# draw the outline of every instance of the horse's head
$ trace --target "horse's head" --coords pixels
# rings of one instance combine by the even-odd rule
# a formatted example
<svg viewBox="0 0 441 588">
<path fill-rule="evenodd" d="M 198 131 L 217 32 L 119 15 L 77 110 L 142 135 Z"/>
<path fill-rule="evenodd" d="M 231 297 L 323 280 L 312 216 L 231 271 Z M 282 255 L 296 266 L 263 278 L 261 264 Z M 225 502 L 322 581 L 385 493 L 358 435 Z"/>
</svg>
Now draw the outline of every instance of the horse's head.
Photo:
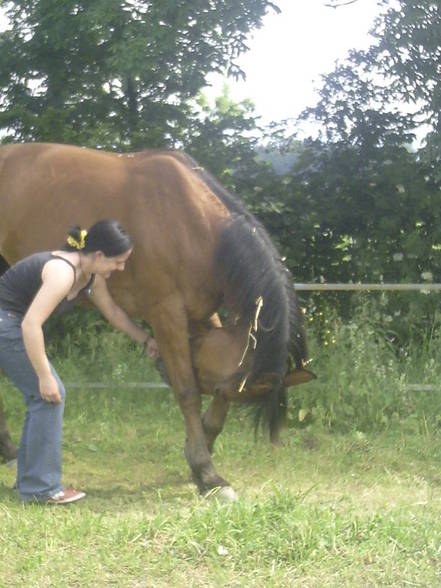
<svg viewBox="0 0 441 588">
<path fill-rule="evenodd" d="M 193 349 L 193 363 L 201 394 L 208 394 L 219 393 L 229 400 L 238 401 L 248 401 L 255 398 L 264 396 L 273 389 L 276 377 L 273 373 L 263 374 L 253 382 L 247 381 L 251 371 L 254 349 L 248 343 L 245 333 L 240 334 L 238 329 L 233 326 L 219 328 L 214 328 L 196 339 Z M 297 369 L 286 374 L 283 383 L 285 387 L 289 387 L 308 382 L 316 377 L 313 373 L 305 369 Z"/>
<path fill-rule="evenodd" d="M 250 370 L 252 360 L 248 353 L 241 363 L 243 352 L 243 342 L 236 337 L 233 329 L 227 328 L 213 328 L 195 340 L 193 348 L 193 363 L 199 387 L 201 393 L 206 394 L 219 393 L 227 399 L 234 399 L 234 391 L 239 389 Z"/>
</svg>

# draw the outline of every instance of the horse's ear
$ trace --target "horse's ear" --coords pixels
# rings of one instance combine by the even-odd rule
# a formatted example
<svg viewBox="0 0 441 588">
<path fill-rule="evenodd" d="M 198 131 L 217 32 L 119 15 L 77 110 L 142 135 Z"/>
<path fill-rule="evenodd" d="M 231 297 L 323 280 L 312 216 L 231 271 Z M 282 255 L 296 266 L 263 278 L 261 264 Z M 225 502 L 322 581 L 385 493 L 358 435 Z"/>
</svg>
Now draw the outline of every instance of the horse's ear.
<svg viewBox="0 0 441 588">
<path fill-rule="evenodd" d="M 297 369 L 292 372 L 286 375 L 284 382 L 286 387 L 294 386 L 305 383 L 313 379 L 316 379 L 316 375 L 308 370 L 304 369 Z"/>
</svg>

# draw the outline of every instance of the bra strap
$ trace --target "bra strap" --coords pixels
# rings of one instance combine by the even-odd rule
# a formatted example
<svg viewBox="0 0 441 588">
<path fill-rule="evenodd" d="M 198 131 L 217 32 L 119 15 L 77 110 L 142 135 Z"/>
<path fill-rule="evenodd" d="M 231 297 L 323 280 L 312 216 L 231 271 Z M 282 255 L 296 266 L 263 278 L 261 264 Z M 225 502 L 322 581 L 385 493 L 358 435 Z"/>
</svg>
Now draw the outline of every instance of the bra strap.
<svg viewBox="0 0 441 588">
<path fill-rule="evenodd" d="M 74 272 L 74 280 L 76 283 L 76 269 L 74 265 L 68 260 L 62 257 L 55 254 L 51 253 L 52 258 L 55 259 L 60 259 L 64 261 L 71 266 Z"/>
</svg>

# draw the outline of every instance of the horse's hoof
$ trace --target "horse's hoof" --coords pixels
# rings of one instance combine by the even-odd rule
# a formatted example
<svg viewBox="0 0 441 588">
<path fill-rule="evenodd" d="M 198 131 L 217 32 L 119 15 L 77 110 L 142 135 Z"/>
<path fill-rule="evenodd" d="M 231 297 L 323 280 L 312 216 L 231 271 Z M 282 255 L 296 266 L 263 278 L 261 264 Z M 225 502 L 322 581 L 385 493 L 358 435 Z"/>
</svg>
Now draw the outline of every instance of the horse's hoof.
<svg viewBox="0 0 441 588">
<path fill-rule="evenodd" d="M 207 493 L 204 497 L 210 498 L 214 498 L 223 502 L 235 502 L 239 500 L 237 494 L 231 486 L 223 486 L 214 488 Z"/>
<path fill-rule="evenodd" d="M 234 489 L 230 486 L 225 486 L 220 489 L 218 498 L 226 502 L 234 502 L 238 501 L 238 496 Z"/>
</svg>

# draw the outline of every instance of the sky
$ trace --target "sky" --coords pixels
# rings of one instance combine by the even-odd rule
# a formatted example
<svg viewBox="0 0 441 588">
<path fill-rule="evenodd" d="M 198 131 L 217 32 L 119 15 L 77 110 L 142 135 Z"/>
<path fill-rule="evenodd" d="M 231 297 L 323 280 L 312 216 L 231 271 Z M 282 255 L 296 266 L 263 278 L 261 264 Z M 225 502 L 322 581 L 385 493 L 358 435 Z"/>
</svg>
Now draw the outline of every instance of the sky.
<svg viewBox="0 0 441 588">
<path fill-rule="evenodd" d="M 261 116 L 264 123 L 295 117 L 305 108 L 314 105 L 317 99 L 316 89 L 320 86 L 320 75 L 333 71 L 336 60 L 343 59 L 349 50 L 366 48 L 373 42 L 368 32 L 380 10 L 375 0 L 358 0 L 352 4 L 335 9 L 326 6 L 327 0 L 272 0 L 281 10 L 280 15 L 271 10 L 264 19 L 262 28 L 256 30 L 249 39 L 249 51 L 238 59 L 238 63 L 246 74 L 246 81 L 226 80 L 219 75 L 208 78 L 213 88 L 205 91 L 210 98 L 220 93 L 226 81 L 231 99 L 238 101 L 249 98 L 254 102 L 257 114 Z"/>
<path fill-rule="evenodd" d="M 320 83 L 320 75 L 332 71 L 336 60 L 344 58 L 349 50 L 367 48 L 371 42 L 368 32 L 379 12 L 376 0 L 357 0 L 351 4 L 335 9 L 325 6 L 330 0 L 272 0 L 281 10 L 280 15 L 270 10 L 263 20 L 263 26 L 250 35 L 248 45 L 250 49 L 237 60 L 246 75 L 246 81 L 227 80 L 218 75 L 208 77 L 210 87 L 203 91 L 210 100 L 221 93 L 224 82 L 228 84 L 231 98 L 237 102 L 249 97 L 254 102 L 256 111 L 263 123 L 296 117 L 304 108 L 315 105 L 317 97 L 316 91 Z M 0 31 L 5 24 L 0 10 Z"/>
</svg>

